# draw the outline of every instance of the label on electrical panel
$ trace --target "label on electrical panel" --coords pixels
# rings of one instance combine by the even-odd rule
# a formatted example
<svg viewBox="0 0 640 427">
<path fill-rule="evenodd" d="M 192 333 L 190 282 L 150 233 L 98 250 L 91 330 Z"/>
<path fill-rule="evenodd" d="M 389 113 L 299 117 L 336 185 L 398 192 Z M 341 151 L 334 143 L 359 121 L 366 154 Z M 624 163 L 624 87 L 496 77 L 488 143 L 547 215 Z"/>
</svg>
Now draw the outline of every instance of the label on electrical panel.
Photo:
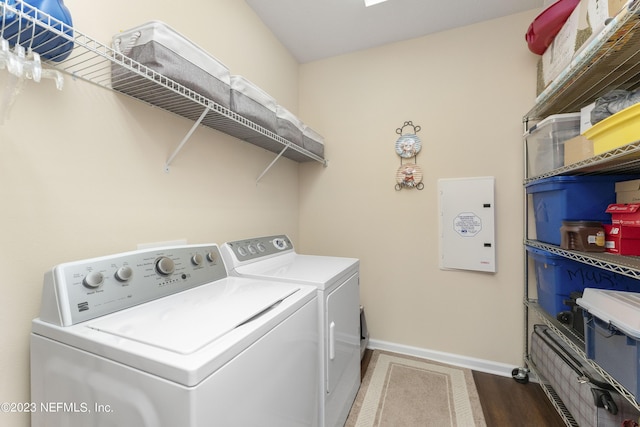
<svg viewBox="0 0 640 427">
<path fill-rule="evenodd" d="M 481 231 L 482 227 L 482 221 L 480 217 L 471 212 L 464 212 L 459 214 L 455 217 L 453 221 L 454 229 L 458 234 L 464 237 L 473 237 Z"/>
</svg>

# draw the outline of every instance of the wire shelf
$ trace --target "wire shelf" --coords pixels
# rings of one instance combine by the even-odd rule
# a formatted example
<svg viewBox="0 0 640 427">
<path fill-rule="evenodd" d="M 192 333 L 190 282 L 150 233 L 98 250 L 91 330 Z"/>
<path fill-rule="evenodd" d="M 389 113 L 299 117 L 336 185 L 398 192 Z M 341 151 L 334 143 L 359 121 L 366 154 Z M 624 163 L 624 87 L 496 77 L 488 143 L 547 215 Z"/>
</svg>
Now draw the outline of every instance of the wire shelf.
<svg viewBox="0 0 640 427">
<path fill-rule="evenodd" d="M 577 111 L 612 89 L 622 89 L 633 90 L 640 87 L 640 20 L 640 2 L 633 1 L 609 22 L 599 37 L 595 39 L 580 52 L 576 56 L 566 71 L 560 74 L 538 97 L 535 105 L 525 116 L 525 120 L 538 120 L 553 114 Z"/>
<path fill-rule="evenodd" d="M 42 43 L 38 45 L 38 37 L 33 36 L 43 30 L 55 34 L 55 39 L 47 41 L 60 45 L 72 43 L 73 49 L 69 57 L 64 59 L 54 56 L 42 61 L 47 65 L 68 75 L 123 94 L 196 122 L 206 110 L 201 124 L 286 157 L 298 162 L 317 161 L 326 166 L 327 160 L 264 128 L 236 113 L 142 64 L 31 6 L 21 0 L 15 0 L 10 2 L 0 3 L 0 37 L 8 39 L 11 44 L 18 43 L 29 49 L 36 51 L 42 50 Z M 12 14 L 16 14 L 16 19 L 8 20 Z M 39 52 L 43 58 L 48 52 Z"/>
<path fill-rule="evenodd" d="M 562 401 L 555 390 L 544 377 L 541 376 L 537 370 L 535 365 L 528 355 L 525 359 L 528 368 L 538 379 L 538 383 L 564 422 L 567 427 L 579 427 L 577 423 L 568 409 Z"/>
<path fill-rule="evenodd" d="M 592 175 L 615 174 L 636 174 L 640 173 L 640 141 L 636 141 L 629 144 L 611 150 L 596 156 L 583 160 L 579 162 L 554 169 L 543 174 L 525 179 L 524 184 L 537 181 L 544 178 L 561 175 Z"/>
<path fill-rule="evenodd" d="M 604 252 L 585 252 L 565 250 L 553 245 L 551 245 L 534 240 L 525 240 L 525 245 L 545 250 L 554 254 L 560 256 L 626 276 L 636 279 L 640 279 L 640 257 L 630 256 L 625 256 Z"/>
<path fill-rule="evenodd" d="M 575 336 L 575 333 L 555 319 L 550 316 L 533 300 L 529 300 L 524 303 L 534 311 L 540 320 L 548 327 L 555 332 L 558 337 L 569 347 L 579 355 L 582 360 L 590 365 L 594 369 L 608 382 L 614 387 L 617 392 L 629 402 L 640 412 L 640 403 L 636 400 L 634 395 L 625 388 L 607 372 L 594 361 L 586 357 L 584 340 Z M 528 356 L 525 354 L 525 360 L 528 360 Z"/>
</svg>

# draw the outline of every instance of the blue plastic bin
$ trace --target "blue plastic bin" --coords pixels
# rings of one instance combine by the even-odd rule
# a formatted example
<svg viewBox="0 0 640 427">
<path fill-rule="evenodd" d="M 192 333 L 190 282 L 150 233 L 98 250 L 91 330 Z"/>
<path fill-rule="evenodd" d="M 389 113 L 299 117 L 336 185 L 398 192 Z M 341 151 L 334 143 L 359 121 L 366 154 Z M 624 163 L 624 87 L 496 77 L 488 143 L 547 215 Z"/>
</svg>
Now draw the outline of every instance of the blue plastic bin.
<svg viewBox="0 0 640 427">
<path fill-rule="evenodd" d="M 606 323 L 584 310 L 585 320 L 585 342 L 587 358 L 593 360 L 630 392 L 636 396 L 640 396 L 640 389 L 638 388 L 640 372 L 637 368 L 640 364 L 640 340 L 628 335 L 621 331 L 611 327 Z"/>
<path fill-rule="evenodd" d="M 577 303 L 583 308 L 585 331 L 585 351 L 587 358 L 593 360 L 638 399 L 640 395 L 640 293 L 619 292 L 599 289 L 586 289 L 583 297 L 578 299 Z"/>
<path fill-rule="evenodd" d="M 538 298 L 538 304 L 549 314 L 555 318 L 561 311 L 571 311 L 571 307 L 563 303 L 568 300 L 572 291 L 582 292 L 586 288 L 606 289 L 624 291 L 640 292 L 640 280 L 636 280 L 630 277 L 575 261 L 552 253 L 543 249 L 526 246 L 527 254 L 535 262 L 535 273 Z"/>
<path fill-rule="evenodd" d="M 605 213 L 607 206 L 616 201 L 615 182 L 633 179 L 633 176 L 555 176 L 526 184 L 526 193 L 532 195 L 536 229 L 537 240 L 547 243 L 557 245 L 561 245 L 561 236 L 560 229 L 563 220 L 581 220 L 598 221 L 604 223 L 611 223 L 610 214 Z"/>
</svg>

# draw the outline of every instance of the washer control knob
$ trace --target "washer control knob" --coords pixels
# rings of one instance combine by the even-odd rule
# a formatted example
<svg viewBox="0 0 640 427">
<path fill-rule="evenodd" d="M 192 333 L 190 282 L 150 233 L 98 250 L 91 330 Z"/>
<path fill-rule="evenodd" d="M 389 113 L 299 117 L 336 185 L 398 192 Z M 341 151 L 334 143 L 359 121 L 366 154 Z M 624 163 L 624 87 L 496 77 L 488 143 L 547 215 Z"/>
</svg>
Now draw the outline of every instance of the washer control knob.
<svg viewBox="0 0 640 427">
<path fill-rule="evenodd" d="M 288 245 L 287 244 L 286 240 L 282 238 L 275 238 L 273 241 L 273 245 L 279 250 L 283 250 L 287 248 Z"/>
<path fill-rule="evenodd" d="M 203 262 L 203 256 L 200 254 L 196 254 L 191 257 L 191 261 L 194 266 L 200 266 Z"/>
<path fill-rule="evenodd" d="M 250 254 L 255 255 L 257 252 L 256 248 L 252 245 L 250 243 L 247 248 Z"/>
<path fill-rule="evenodd" d="M 247 251 L 244 246 L 240 246 L 237 251 L 239 255 L 243 257 L 246 256 L 247 256 Z"/>
<path fill-rule="evenodd" d="M 114 275 L 116 280 L 120 282 L 126 282 L 130 280 L 133 274 L 133 270 L 131 267 L 127 266 L 122 266 L 124 267 L 121 267 L 116 271 Z"/>
<path fill-rule="evenodd" d="M 167 276 L 173 273 L 175 269 L 175 265 L 173 260 L 168 257 L 163 256 L 156 260 L 156 271 L 162 275 Z"/>
<path fill-rule="evenodd" d="M 87 288 L 91 289 L 95 289 L 101 286 L 104 282 L 104 276 L 101 272 L 96 271 L 88 273 L 83 280 L 83 285 Z"/>
<path fill-rule="evenodd" d="M 212 251 L 210 252 L 208 252 L 206 256 L 207 261 L 215 264 L 217 261 L 217 256 L 216 252 Z"/>
<path fill-rule="evenodd" d="M 261 251 L 261 253 L 266 251 L 266 247 L 265 247 L 264 243 L 260 242 L 257 244 L 257 248 L 260 253 Z"/>
</svg>

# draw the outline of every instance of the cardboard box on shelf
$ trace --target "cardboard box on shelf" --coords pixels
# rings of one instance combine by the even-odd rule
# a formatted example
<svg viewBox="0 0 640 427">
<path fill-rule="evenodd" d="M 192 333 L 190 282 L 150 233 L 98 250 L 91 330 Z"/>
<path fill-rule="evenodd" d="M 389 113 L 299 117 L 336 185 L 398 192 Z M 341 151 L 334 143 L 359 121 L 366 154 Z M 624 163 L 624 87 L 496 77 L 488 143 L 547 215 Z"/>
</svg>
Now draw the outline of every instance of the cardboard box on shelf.
<svg viewBox="0 0 640 427">
<path fill-rule="evenodd" d="M 570 16 L 540 59 L 538 65 L 538 77 L 537 92 L 538 96 L 570 63 L 573 58 L 589 40 L 598 35 L 605 27 L 606 21 L 620 12 L 629 0 L 582 0 Z"/>
<path fill-rule="evenodd" d="M 564 142 L 564 165 L 570 165 L 590 158 L 594 156 L 593 143 L 582 135 L 579 135 Z"/>
<path fill-rule="evenodd" d="M 633 180 L 617 182 L 615 185 L 616 199 L 616 203 L 623 204 L 636 203 L 640 203 L 640 179 L 636 180 Z"/>
</svg>

